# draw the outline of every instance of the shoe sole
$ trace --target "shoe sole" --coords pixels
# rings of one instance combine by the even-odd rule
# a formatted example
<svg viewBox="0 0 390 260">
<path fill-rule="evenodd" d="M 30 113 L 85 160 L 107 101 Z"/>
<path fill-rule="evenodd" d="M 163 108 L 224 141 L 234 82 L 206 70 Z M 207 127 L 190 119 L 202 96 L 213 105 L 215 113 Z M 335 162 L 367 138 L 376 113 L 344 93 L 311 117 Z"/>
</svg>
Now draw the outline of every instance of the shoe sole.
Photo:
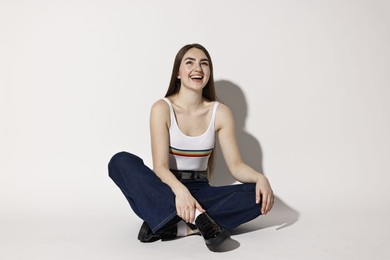
<svg viewBox="0 0 390 260">
<path fill-rule="evenodd" d="M 206 243 L 206 244 L 210 251 L 216 251 L 220 245 L 221 246 L 229 237 L 230 239 L 230 235 L 228 231 L 224 230 L 215 238 L 214 239 L 210 239 L 209 243 Z"/>
<path fill-rule="evenodd" d="M 143 223 L 138 234 L 138 240 L 141 242 L 145 243 L 154 242 L 160 239 L 160 237 L 152 234 L 150 229 L 147 223 L 145 222 L 143 222 Z"/>
</svg>

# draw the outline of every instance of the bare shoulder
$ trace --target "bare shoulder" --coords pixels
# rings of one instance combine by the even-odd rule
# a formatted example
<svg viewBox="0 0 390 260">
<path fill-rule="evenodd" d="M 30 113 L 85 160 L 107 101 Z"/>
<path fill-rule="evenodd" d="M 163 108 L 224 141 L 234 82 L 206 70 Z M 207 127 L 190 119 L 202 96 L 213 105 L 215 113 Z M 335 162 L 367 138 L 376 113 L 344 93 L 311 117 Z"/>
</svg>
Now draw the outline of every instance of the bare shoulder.
<svg viewBox="0 0 390 260">
<path fill-rule="evenodd" d="M 154 114 L 156 113 L 159 114 L 159 115 L 168 113 L 169 115 L 169 104 L 168 106 L 167 102 L 162 99 L 160 99 L 153 104 L 151 108 L 151 113 Z"/>
<path fill-rule="evenodd" d="M 227 125 L 230 125 L 234 123 L 233 115 L 232 112 L 228 106 L 222 103 L 219 103 L 216 113 L 216 120 L 215 124 L 216 126 L 216 130 L 218 131 L 222 128 Z"/>
<path fill-rule="evenodd" d="M 217 109 L 217 113 L 231 113 L 231 111 L 229 107 L 223 103 L 220 102 Z"/>
<path fill-rule="evenodd" d="M 155 127 L 165 125 L 163 126 L 169 127 L 170 123 L 170 116 L 169 105 L 164 100 L 160 99 L 153 104 L 151 108 L 150 115 L 150 123 L 153 130 Z"/>
</svg>

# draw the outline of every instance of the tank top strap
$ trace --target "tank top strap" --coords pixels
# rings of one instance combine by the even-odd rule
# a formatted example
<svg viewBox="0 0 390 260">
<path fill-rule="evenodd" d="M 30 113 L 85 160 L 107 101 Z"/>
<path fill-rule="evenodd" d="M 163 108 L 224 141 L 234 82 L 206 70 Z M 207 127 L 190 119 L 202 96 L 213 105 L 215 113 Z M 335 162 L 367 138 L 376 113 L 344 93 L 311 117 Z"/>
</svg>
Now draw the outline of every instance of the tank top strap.
<svg viewBox="0 0 390 260">
<path fill-rule="evenodd" d="M 216 113 L 217 108 L 219 104 L 218 100 L 217 102 L 216 100 L 213 105 L 213 109 L 210 123 L 212 124 L 214 130 L 215 123 Z"/>
<path fill-rule="evenodd" d="M 163 100 L 169 105 L 171 112 L 173 109 L 172 105 L 168 98 L 164 97 Z"/>
<path fill-rule="evenodd" d="M 172 124 L 174 128 L 176 125 L 176 120 L 174 112 L 173 106 L 169 99 L 165 97 L 162 99 L 168 104 L 170 111 L 170 127 L 172 127 Z"/>
</svg>

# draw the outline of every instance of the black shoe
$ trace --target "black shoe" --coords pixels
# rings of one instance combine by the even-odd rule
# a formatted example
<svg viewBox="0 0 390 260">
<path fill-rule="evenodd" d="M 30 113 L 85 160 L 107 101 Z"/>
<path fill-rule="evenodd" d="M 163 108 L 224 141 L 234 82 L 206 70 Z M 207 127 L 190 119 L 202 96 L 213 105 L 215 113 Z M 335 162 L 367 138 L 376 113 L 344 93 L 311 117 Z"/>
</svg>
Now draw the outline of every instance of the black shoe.
<svg viewBox="0 0 390 260">
<path fill-rule="evenodd" d="M 169 240 L 176 238 L 177 234 L 177 225 L 175 224 L 161 232 L 157 233 L 153 233 L 148 224 L 144 221 L 142 225 L 138 234 L 138 240 L 145 243 L 148 242 L 154 242 L 160 239 L 164 241 Z"/>
<path fill-rule="evenodd" d="M 188 228 L 191 230 L 187 232 L 187 236 L 197 235 L 201 235 L 200 231 L 199 230 L 196 225 L 195 225 L 191 223 L 186 223 Z"/>
<path fill-rule="evenodd" d="M 222 228 L 207 214 L 206 213 L 202 213 L 196 218 L 195 223 L 202 235 L 208 248 L 212 251 L 216 251 L 219 246 L 230 237 L 230 235 L 228 231 Z"/>
</svg>

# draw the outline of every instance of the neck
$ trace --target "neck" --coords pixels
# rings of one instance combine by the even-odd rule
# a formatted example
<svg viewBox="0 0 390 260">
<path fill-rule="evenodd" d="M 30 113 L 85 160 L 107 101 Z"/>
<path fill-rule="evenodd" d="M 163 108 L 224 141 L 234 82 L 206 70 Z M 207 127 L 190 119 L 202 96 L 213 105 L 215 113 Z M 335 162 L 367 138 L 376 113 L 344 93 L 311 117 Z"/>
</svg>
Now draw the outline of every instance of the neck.
<svg viewBox="0 0 390 260">
<path fill-rule="evenodd" d="M 191 91 L 184 88 L 182 88 L 177 94 L 175 98 L 177 104 L 186 109 L 191 111 L 195 110 L 200 107 L 199 106 L 203 104 L 204 99 L 201 90 L 199 94 L 199 92 Z"/>
</svg>

